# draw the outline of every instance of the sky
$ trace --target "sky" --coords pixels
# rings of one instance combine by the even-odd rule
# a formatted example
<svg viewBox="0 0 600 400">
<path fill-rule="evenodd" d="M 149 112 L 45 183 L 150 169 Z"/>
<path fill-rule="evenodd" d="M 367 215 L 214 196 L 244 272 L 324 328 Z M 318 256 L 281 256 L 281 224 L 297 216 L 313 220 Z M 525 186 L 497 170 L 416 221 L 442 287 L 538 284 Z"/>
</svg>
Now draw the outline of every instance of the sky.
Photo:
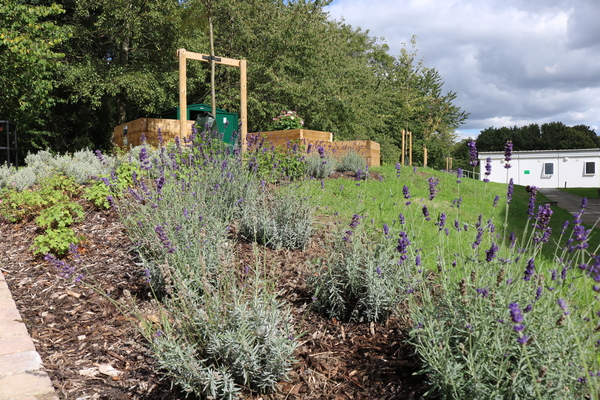
<svg viewBox="0 0 600 400">
<path fill-rule="evenodd" d="M 330 18 L 368 31 L 371 36 L 384 38 L 391 55 L 398 56 L 403 43 L 410 45 L 411 36 L 416 35 L 418 55 L 424 58 L 425 66 L 437 69 L 444 81 L 444 90 L 458 93 L 454 104 L 470 114 L 468 121 L 457 130 L 460 138 L 476 137 L 480 130 L 490 127 L 514 126 L 559 121 L 569 126 L 582 124 L 592 127 L 600 136 L 600 0 L 336 0 L 324 9 L 330 13 Z"/>
</svg>

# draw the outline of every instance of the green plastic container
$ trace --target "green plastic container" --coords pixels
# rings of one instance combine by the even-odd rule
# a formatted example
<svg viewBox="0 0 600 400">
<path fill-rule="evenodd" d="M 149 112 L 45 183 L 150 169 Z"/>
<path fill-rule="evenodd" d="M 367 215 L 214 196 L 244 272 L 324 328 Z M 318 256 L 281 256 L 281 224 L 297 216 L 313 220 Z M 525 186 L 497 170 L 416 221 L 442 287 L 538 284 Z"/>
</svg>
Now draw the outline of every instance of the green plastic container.
<svg viewBox="0 0 600 400">
<path fill-rule="evenodd" d="M 224 142 L 230 145 L 234 145 L 235 137 L 234 133 L 238 130 L 238 113 L 230 113 L 222 109 L 216 108 L 216 114 L 217 130 L 222 136 Z M 208 105 L 200 103 L 201 104 L 192 104 L 187 106 L 187 120 L 196 120 L 198 116 L 207 113 L 212 113 L 212 108 Z M 178 107 L 170 111 L 166 112 L 161 115 L 162 118 L 171 119 L 179 119 L 180 115 L 180 109 Z"/>
</svg>

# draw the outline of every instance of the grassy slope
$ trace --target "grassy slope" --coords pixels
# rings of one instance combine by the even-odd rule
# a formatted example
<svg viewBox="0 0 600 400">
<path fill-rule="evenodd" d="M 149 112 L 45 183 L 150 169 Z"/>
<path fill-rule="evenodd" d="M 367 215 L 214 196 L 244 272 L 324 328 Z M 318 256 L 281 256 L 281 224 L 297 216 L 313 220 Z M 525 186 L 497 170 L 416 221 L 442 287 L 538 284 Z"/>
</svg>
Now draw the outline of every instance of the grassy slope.
<svg viewBox="0 0 600 400">
<path fill-rule="evenodd" d="M 432 223 L 438 220 L 440 213 L 445 213 L 447 217 L 446 226 L 452 228 L 455 219 L 459 220 L 462 226 L 465 222 L 471 229 L 463 234 L 463 242 L 473 242 L 475 235 L 474 227 L 480 214 L 483 214 L 483 223 L 492 218 L 498 234 L 502 232 L 506 208 L 506 184 L 486 183 L 466 178 L 459 185 L 455 175 L 433 170 L 428 168 L 418 168 L 415 174 L 412 168 L 403 167 L 399 178 L 393 165 L 373 169 L 383 176 L 383 181 L 356 181 L 347 179 L 325 180 L 323 189 L 321 182 L 317 180 L 303 182 L 302 187 L 317 203 L 317 213 L 330 216 L 338 214 L 342 221 L 349 221 L 354 213 L 366 217 L 366 221 L 380 227 L 385 223 L 391 226 L 399 227 L 398 220 L 401 212 L 414 224 L 422 221 L 422 205 L 426 205 L 431 215 Z M 523 233 L 526 225 L 529 195 L 522 186 L 515 186 L 512 202 L 509 207 L 506 235 L 513 231 L 519 238 Z M 554 205 L 551 225 L 553 232 L 550 243 L 544 247 L 544 256 L 551 258 L 557 245 L 563 245 L 567 237 L 560 237 L 565 220 L 572 222 L 573 218 L 569 212 Z M 433 201 L 428 200 L 429 192 L 428 177 L 439 179 L 437 195 Z M 590 241 L 590 250 L 594 250 L 600 243 L 600 230 L 594 229 Z M 409 188 L 411 205 L 406 206 L 402 191 L 404 184 Z M 431 235 L 435 230 L 417 227 L 417 231 L 424 235 Z M 462 196 L 461 208 L 453 207 L 452 201 Z M 543 204 L 547 199 L 542 194 L 538 194 L 536 205 Z M 499 196 L 498 207 L 492 207 L 495 196 Z M 433 236 L 431 241 L 438 241 Z M 567 236 L 572 231 L 568 229 Z"/>
</svg>

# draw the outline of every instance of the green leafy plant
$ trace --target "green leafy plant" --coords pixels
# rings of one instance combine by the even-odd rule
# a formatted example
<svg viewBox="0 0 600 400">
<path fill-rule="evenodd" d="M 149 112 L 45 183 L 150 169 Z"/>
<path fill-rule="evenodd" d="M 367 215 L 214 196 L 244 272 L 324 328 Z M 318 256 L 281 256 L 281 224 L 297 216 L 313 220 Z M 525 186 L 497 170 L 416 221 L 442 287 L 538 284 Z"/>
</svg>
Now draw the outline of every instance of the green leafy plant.
<svg viewBox="0 0 600 400">
<path fill-rule="evenodd" d="M 249 170 L 255 173 L 259 178 L 271 183 L 274 183 L 283 180 L 297 180 L 303 178 L 306 174 L 306 164 L 301 146 L 292 142 L 288 148 L 274 147 L 264 147 L 264 138 L 257 137 L 252 138 L 247 152 L 247 163 Z"/>
<path fill-rule="evenodd" d="M 34 254 L 43 254 L 50 253 L 58 255 L 63 255 L 67 253 L 71 244 L 78 244 L 83 241 L 83 237 L 81 235 L 77 235 L 70 227 L 60 227 L 55 229 L 49 229 L 43 234 L 38 236 L 34 239 L 34 243 L 31 249 Z"/>
<path fill-rule="evenodd" d="M 82 206 L 74 201 L 63 203 L 57 203 L 41 211 L 39 215 L 36 219 L 36 224 L 40 227 L 47 230 L 50 229 L 62 228 L 67 227 L 84 217 L 84 211 Z"/>
<path fill-rule="evenodd" d="M 301 118 L 296 111 L 283 111 L 280 115 L 272 119 L 271 129 L 274 130 L 302 129 L 304 125 L 304 122 Z"/>
<path fill-rule="evenodd" d="M 45 208 L 61 202 L 68 202 L 70 198 L 61 191 L 45 188 L 38 190 L 30 190 L 18 191 L 10 189 L 4 190 L 0 197 L 0 215 L 12 223 L 16 223 L 28 220 L 34 218 L 39 212 Z"/>
<path fill-rule="evenodd" d="M 96 180 L 92 185 L 87 187 L 83 189 L 84 194 L 83 195 L 84 199 L 89 201 L 98 209 L 109 209 L 110 205 L 107 197 L 113 193 L 108 186 L 101 180 Z"/>
</svg>

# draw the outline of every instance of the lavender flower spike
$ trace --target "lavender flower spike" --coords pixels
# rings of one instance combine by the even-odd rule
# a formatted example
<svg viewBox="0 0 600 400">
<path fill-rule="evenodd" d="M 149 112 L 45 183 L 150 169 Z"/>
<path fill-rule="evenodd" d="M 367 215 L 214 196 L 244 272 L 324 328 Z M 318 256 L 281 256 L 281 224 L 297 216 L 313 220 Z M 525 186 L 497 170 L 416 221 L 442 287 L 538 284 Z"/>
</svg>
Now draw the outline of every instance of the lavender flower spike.
<svg viewBox="0 0 600 400">
<path fill-rule="evenodd" d="M 475 141 L 471 140 L 468 143 L 469 150 L 470 156 L 470 164 L 474 167 L 478 165 L 478 154 Z"/>
<path fill-rule="evenodd" d="M 486 162 L 485 171 L 486 169 L 485 176 L 486 176 L 483 180 L 483 182 L 487 183 L 491 180 L 489 180 L 489 176 L 491 175 L 492 168 L 491 164 L 492 160 L 491 157 L 487 157 Z"/>
<path fill-rule="evenodd" d="M 506 142 L 505 147 L 505 163 L 504 168 L 509 169 L 507 168 L 511 168 L 510 161 L 512 157 L 513 148 L 513 144 L 510 140 Z"/>
<path fill-rule="evenodd" d="M 512 201 L 512 197 L 514 190 L 514 184 L 513 179 L 512 177 L 509 181 L 509 183 L 507 189 L 507 204 L 510 204 Z"/>
</svg>

